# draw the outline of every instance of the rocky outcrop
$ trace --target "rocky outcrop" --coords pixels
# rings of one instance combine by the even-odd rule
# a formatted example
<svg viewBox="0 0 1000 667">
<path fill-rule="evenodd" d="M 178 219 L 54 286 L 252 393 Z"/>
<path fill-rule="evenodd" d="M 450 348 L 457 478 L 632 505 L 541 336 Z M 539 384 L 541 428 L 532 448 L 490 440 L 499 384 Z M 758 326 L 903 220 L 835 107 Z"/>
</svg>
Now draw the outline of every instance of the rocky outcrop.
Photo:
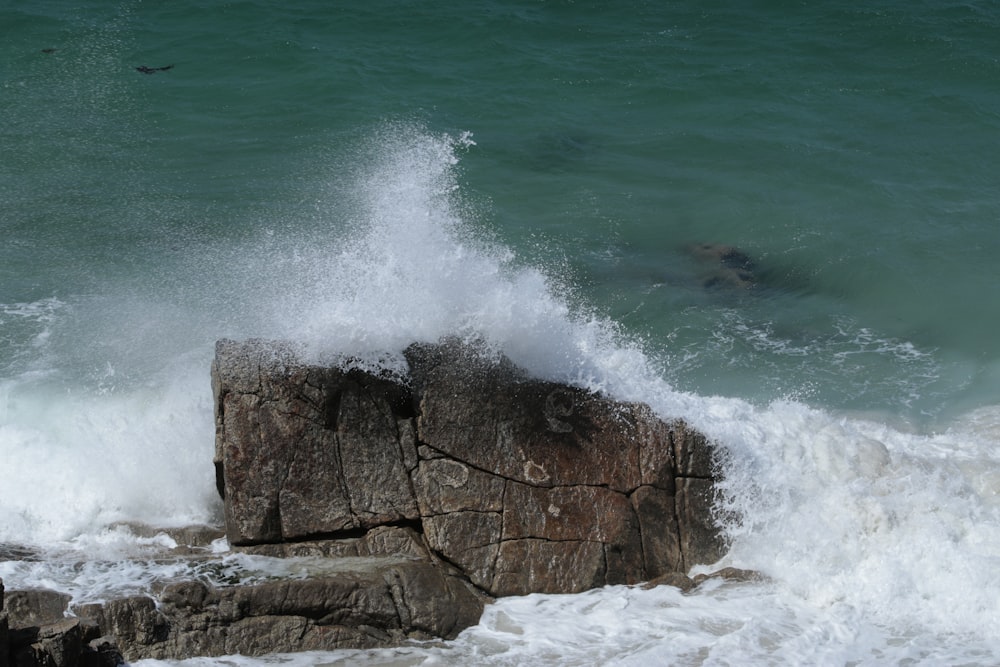
<svg viewBox="0 0 1000 667">
<path fill-rule="evenodd" d="M 344 559 L 332 573 L 307 578 L 274 580 L 254 585 L 214 587 L 197 580 L 167 585 L 156 600 L 143 596 L 120 599 L 75 610 L 115 638 L 117 646 L 128 660 L 234 654 L 255 655 L 276 652 L 393 646 L 410 639 L 453 638 L 461 630 L 478 621 L 484 600 L 473 592 L 466 581 L 447 568 L 439 567 L 428 558 L 382 558 Z"/>
<path fill-rule="evenodd" d="M 230 543 L 240 547 L 355 536 L 378 526 L 408 526 L 420 533 L 434 555 L 455 566 L 478 587 L 493 596 L 539 592 L 570 593 L 608 584 L 640 582 L 719 558 L 721 545 L 712 518 L 712 453 L 708 441 L 681 422 L 662 422 L 645 405 L 621 403 L 569 386 L 532 379 L 507 361 L 455 343 L 410 347 L 405 354 L 411 370 L 408 383 L 359 371 L 302 364 L 289 347 L 271 343 L 220 341 L 213 369 L 217 432 L 216 461 Z"/>
<path fill-rule="evenodd" d="M 87 619 L 71 615 L 68 608 L 71 596 L 51 590 L 32 589 L 7 592 L 0 621 L 0 664 L 15 667 L 113 667 L 123 661 L 120 652 L 104 638 L 100 638 L 99 628 Z"/>
<path fill-rule="evenodd" d="M 479 620 L 486 598 L 452 567 L 435 559 L 427 550 L 422 537 L 408 527 L 380 527 L 359 538 L 269 546 L 274 556 L 323 556 L 327 562 L 300 562 L 301 575 L 239 585 L 211 585 L 202 580 L 170 582 L 155 591 L 155 597 L 142 595 L 71 607 L 69 594 L 40 589 L 11 591 L 7 595 L 11 624 L 10 643 L 1 654 L 15 667 L 112 667 L 126 660 L 169 659 L 230 654 L 259 655 L 276 652 L 393 646 L 412 640 L 451 638 Z"/>
<path fill-rule="evenodd" d="M 151 594 L 69 607 L 69 596 L 52 591 L 0 591 L 0 667 L 109 667 L 126 660 L 393 646 L 413 639 L 450 638 L 477 622 L 489 597 L 537 592 L 572 593 L 603 585 L 660 581 L 688 588 L 696 583 L 683 574 L 694 564 L 717 561 L 722 546 L 712 518 L 712 449 L 704 437 L 679 421 L 663 422 L 645 405 L 619 402 L 566 385 L 533 379 L 505 359 L 458 343 L 412 346 L 406 352 L 408 378 L 302 363 L 290 346 L 276 343 L 220 341 L 211 373 L 216 409 L 216 469 L 229 543 L 237 551 L 272 557 L 304 557 L 317 567 L 305 577 L 212 585 L 202 580 L 167 583 Z M 205 546 L 220 534 L 207 526 L 176 532 L 176 558 L 212 558 Z M 147 528 L 127 526 L 137 535 Z"/>
</svg>

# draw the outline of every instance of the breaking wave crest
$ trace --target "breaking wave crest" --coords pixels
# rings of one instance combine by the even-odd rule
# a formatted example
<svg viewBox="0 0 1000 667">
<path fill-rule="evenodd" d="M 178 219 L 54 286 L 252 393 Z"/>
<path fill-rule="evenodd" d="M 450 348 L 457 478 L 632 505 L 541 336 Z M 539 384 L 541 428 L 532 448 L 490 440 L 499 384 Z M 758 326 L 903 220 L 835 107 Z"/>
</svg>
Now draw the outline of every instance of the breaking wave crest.
<svg viewBox="0 0 1000 667">
<path fill-rule="evenodd" d="M 281 337 L 296 340 L 317 360 L 352 358 L 355 364 L 404 372 L 402 350 L 411 343 L 455 335 L 484 341 L 539 377 L 570 383 L 624 400 L 646 402 L 663 418 L 682 417 L 720 443 L 722 481 L 717 505 L 732 549 L 720 564 L 756 569 L 769 577 L 766 583 L 705 586 L 693 595 L 612 587 L 578 596 L 536 596 L 499 602 L 451 647 L 362 654 L 374 664 L 392 654 L 407 664 L 426 664 L 458 654 L 490 665 L 525 661 L 582 665 L 588 656 L 635 665 L 655 655 L 696 662 L 759 660 L 772 656 L 823 662 L 925 659 L 934 652 L 974 658 L 995 649 L 1000 587 L 1000 469 L 996 409 L 981 410 L 938 434 L 918 434 L 850 414 L 834 414 L 787 400 L 759 407 L 737 399 L 700 396 L 674 389 L 640 342 L 625 336 L 614 322 L 575 306 L 553 273 L 521 263 L 513 251 L 480 230 L 474 206 L 463 200 L 458 155 L 475 147 L 470 134 L 449 136 L 406 125 L 388 125 L 375 134 L 354 164 L 350 195 L 337 208 L 343 233 L 251 243 L 241 248 L 243 265 L 215 276 L 243 313 L 212 326 L 216 303 L 208 299 L 189 304 L 189 320 L 197 323 L 189 349 L 165 351 L 148 380 L 101 394 L 88 385 L 28 378 L 26 368 L 62 373 L 57 360 L 45 354 L 65 308 L 56 300 L 0 307 L 0 317 L 33 321 L 20 348 L 19 370 L 0 379 L 0 457 L 12 467 L 0 489 L 0 542 L 48 544 L 100 533 L 119 520 L 161 524 L 212 522 L 219 512 L 211 472 L 212 412 L 206 372 L 213 342 L 222 335 Z M 530 628 L 555 623 L 569 634 L 554 648 Z M 286 286 L 239 296 L 240 281 L 253 273 L 259 285 Z M 211 265 L 212 249 L 203 249 L 191 266 Z M 640 632 L 615 622 L 628 617 L 645 628 Z M 83 339 L 79 344 L 100 351 L 103 340 Z"/>
</svg>

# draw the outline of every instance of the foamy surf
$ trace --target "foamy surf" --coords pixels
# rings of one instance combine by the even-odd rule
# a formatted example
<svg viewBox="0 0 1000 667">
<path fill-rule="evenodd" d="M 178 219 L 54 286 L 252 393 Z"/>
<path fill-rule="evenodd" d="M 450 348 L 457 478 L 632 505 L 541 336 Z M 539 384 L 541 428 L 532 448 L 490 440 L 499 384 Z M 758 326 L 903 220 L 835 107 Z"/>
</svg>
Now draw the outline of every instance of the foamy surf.
<svg viewBox="0 0 1000 667">
<path fill-rule="evenodd" d="M 671 387 L 658 363 L 612 321 L 574 307 L 549 273 L 521 263 L 511 250 L 475 232 L 460 186 L 457 155 L 472 148 L 471 136 L 436 135 L 416 126 L 389 125 L 376 134 L 358 171 L 349 231 L 321 247 L 289 239 L 268 246 L 270 258 L 246 249 L 268 277 L 295 268 L 294 290 L 278 294 L 263 290 L 256 302 L 244 302 L 256 317 L 240 319 L 240 334 L 279 336 L 299 341 L 314 359 L 350 358 L 353 363 L 403 371 L 402 348 L 454 334 L 486 342 L 538 376 L 649 404 L 663 418 L 683 417 L 721 446 L 719 516 L 732 548 L 719 564 L 756 570 L 768 578 L 754 583 L 707 582 L 688 595 L 671 588 L 612 587 L 572 596 L 531 596 L 499 600 L 458 640 L 389 650 L 181 661 L 188 665 L 321 664 L 423 665 L 450 664 L 632 665 L 989 663 L 1000 650 L 1000 525 L 997 411 L 988 409 L 971 414 L 940 434 L 922 434 L 849 414 L 835 414 L 786 400 L 759 407 L 738 399 L 700 396 Z M 211 473 L 211 410 L 207 389 L 207 352 L 217 334 L 204 325 L 204 336 L 188 355 L 164 354 L 152 383 L 131 383 L 100 394 L 27 376 L 30 363 L 2 382 L 0 457 L 14 463 L 13 483 L 0 485 L 0 542 L 34 545 L 54 558 L 0 567 L 7 586 L 38 585 L 72 590 L 79 601 L 153 589 L 161 581 L 191 572 L 191 564 L 162 564 L 155 556 L 172 548 L 166 537 L 146 538 L 112 527 L 123 520 L 170 526 L 218 519 Z M 60 301 L 3 310 L 9 317 L 35 318 L 34 346 L 41 361 L 59 323 Z M 240 561 L 219 583 L 250 579 L 268 564 Z M 81 567 L 87 559 L 116 565 Z M 210 312 L 192 318 L 210 323 Z"/>
</svg>

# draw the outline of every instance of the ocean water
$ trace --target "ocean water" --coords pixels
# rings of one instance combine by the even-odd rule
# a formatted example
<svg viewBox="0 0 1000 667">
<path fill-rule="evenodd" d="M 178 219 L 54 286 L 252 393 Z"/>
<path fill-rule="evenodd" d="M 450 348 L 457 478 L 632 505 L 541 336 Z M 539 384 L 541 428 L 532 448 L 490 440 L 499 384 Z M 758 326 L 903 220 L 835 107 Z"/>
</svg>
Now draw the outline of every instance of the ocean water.
<svg viewBox="0 0 1000 667">
<path fill-rule="evenodd" d="M 215 339 L 259 336 L 295 339 L 319 360 L 349 354 L 367 365 L 400 368 L 404 346 L 453 334 L 485 339 L 536 375 L 647 403 L 664 418 L 683 417 L 716 439 L 723 453 L 718 511 L 731 548 L 719 563 L 761 571 L 763 583 L 707 583 L 693 592 L 612 587 L 577 595 L 504 598 L 455 641 L 390 650 L 184 661 L 190 665 L 748 665 L 994 665 L 1000 663 L 1000 303 L 1000 87 L 1000 8 L 990 2 L 590 2 L 344 3 L 76 1 L 0 4 L 0 543 L 34 552 L 38 559 L 0 562 L 5 587 L 46 586 L 68 591 L 80 602 L 146 590 L 171 577 L 253 578 L 297 565 L 227 555 L 224 540 L 212 546 L 224 564 L 210 572 L 160 559 L 172 538 L 139 536 L 132 522 L 162 527 L 220 523 L 212 466 L 213 426 L 208 371 Z M 752 261 L 753 288 L 745 288 L 693 250 L 703 244 L 733 245 Z"/>
</svg>

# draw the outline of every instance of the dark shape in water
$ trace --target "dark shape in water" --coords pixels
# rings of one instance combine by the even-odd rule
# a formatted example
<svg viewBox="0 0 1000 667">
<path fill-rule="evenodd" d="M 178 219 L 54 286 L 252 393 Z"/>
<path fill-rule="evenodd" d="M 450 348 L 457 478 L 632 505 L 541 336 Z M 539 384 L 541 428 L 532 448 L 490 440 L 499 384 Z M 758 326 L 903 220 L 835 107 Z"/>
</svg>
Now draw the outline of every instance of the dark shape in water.
<svg viewBox="0 0 1000 667">
<path fill-rule="evenodd" d="M 45 48 L 41 49 L 41 52 L 46 54 L 50 54 L 54 53 L 57 49 L 49 47 L 51 48 Z"/>
<path fill-rule="evenodd" d="M 167 66 L 157 67 L 139 66 L 135 68 L 138 71 L 145 74 L 153 74 L 157 72 L 170 70 L 175 66 L 172 64 Z"/>
<path fill-rule="evenodd" d="M 723 244 L 703 243 L 690 247 L 691 255 L 705 263 L 712 266 L 712 271 L 703 281 L 704 287 L 732 287 L 746 289 L 754 288 L 757 283 L 756 266 L 752 259 L 747 254 L 733 246 Z"/>
<path fill-rule="evenodd" d="M 37 561 L 41 560 L 39 553 L 29 547 L 13 544 L 0 544 L 0 561 Z M 0 590 L 2 590 L 2 583 L 0 583 Z"/>
</svg>

